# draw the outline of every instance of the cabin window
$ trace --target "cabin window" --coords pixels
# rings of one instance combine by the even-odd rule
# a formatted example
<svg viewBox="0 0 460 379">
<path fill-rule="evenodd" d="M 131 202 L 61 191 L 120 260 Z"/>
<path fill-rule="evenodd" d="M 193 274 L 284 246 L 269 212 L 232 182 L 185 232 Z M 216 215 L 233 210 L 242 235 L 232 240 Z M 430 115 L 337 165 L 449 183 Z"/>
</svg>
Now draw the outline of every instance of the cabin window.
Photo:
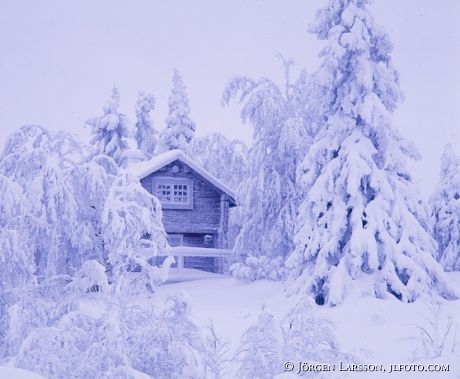
<svg viewBox="0 0 460 379">
<path fill-rule="evenodd" d="M 192 180 L 171 178 L 155 178 L 153 182 L 153 193 L 161 202 L 164 209 L 193 209 L 193 189 Z"/>
</svg>

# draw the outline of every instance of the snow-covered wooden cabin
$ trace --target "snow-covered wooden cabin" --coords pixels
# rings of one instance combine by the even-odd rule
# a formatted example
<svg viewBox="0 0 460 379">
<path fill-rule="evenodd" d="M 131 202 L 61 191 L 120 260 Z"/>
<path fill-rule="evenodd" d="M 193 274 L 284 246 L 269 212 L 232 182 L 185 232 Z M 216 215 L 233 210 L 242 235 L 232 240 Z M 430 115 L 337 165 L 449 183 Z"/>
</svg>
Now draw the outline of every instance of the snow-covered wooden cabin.
<svg viewBox="0 0 460 379">
<path fill-rule="evenodd" d="M 172 247 L 171 254 L 175 256 L 178 262 L 179 270 L 183 267 L 200 269 L 213 272 L 222 272 L 222 257 L 229 254 L 227 237 L 229 208 L 236 206 L 235 196 L 232 190 L 185 154 L 180 150 L 172 150 L 156 156 L 148 161 L 135 163 L 132 168 L 139 177 L 144 188 L 158 198 L 162 204 L 163 216 L 163 223 Z"/>
</svg>

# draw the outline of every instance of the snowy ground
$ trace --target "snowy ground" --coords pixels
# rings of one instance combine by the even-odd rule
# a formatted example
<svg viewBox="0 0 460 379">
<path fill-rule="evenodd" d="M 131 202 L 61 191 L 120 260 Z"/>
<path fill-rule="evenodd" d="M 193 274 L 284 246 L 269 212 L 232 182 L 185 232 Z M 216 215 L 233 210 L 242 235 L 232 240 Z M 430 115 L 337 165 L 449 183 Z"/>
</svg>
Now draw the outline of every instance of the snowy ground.
<svg viewBox="0 0 460 379">
<path fill-rule="evenodd" d="M 339 372 L 339 362 L 308 362 L 315 363 L 336 364 L 336 373 L 326 373 L 325 377 L 351 378 L 361 374 L 361 378 L 388 377 L 389 372 L 392 378 L 460 378 L 460 357 L 452 353 L 453 339 L 445 341 L 441 358 L 414 360 L 417 348 L 421 347 L 421 340 L 415 338 L 418 334 L 416 324 L 426 326 L 438 340 L 442 340 L 445 324 L 450 314 L 460 335 L 460 301 L 443 302 L 441 309 L 429 305 L 434 303 L 429 298 L 410 304 L 404 304 L 395 299 L 380 300 L 372 298 L 362 298 L 350 296 L 342 305 L 334 308 L 318 307 L 318 314 L 333 323 L 337 338 L 344 352 L 355 355 L 360 361 L 354 363 L 383 365 L 386 374 L 350 372 Z M 179 291 L 185 291 L 191 299 L 193 317 L 199 324 L 208 325 L 211 320 L 217 332 L 229 339 L 232 353 L 236 350 L 242 333 L 249 327 L 255 324 L 263 307 L 280 319 L 285 315 L 294 299 L 286 297 L 282 284 L 277 282 L 261 281 L 248 284 L 238 282 L 230 277 L 190 271 L 188 275 L 194 280 L 174 279 L 161 287 L 153 300 L 160 302 L 169 294 Z M 449 365 L 450 372 L 425 372 L 413 371 L 391 372 L 390 364 L 418 364 L 422 365 L 437 364 Z M 460 274 L 451 274 L 453 279 L 460 287 Z M 232 367 L 227 377 L 234 378 L 236 367 Z M 294 374 L 282 374 L 282 378 L 298 377 Z M 457 355 L 460 348 L 460 336 L 457 344 Z M 433 322 L 434 328 L 430 329 L 429 322 Z M 455 335 L 451 332 L 449 338 Z"/>
<path fill-rule="evenodd" d="M 26 370 L 21 369 L 17 368 L 11 367 L 0 366 L 0 378 L 3 379 L 43 379 L 45 378 L 41 376 Z"/>
</svg>

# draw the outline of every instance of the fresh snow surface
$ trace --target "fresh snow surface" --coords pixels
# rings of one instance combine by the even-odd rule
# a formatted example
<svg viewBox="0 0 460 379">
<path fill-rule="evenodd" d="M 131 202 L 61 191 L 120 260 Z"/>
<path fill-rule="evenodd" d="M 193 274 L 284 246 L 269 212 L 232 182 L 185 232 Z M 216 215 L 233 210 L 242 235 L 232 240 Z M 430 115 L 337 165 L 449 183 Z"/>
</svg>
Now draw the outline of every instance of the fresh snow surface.
<svg viewBox="0 0 460 379">
<path fill-rule="evenodd" d="M 3 379 L 45 379 L 44 377 L 26 370 L 21 369 L 17 368 L 4 366 L 0 366 L 0 378 Z"/>
<path fill-rule="evenodd" d="M 316 306 L 317 315 L 323 319 L 331 321 L 342 352 L 354 355 L 358 360 L 354 363 L 373 364 L 383 364 L 387 371 L 383 373 L 369 373 L 345 372 L 323 373 L 325 378 L 355 378 L 357 374 L 367 378 L 431 378 L 460 379 L 460 358 L 450 352 L 451 345 L 447 342 L 443 355 L 437 358 L 413 360 L 414 352 L 419 343 L 415 338 L 417 334 L 416 323 L 424 323 L 430 320 L 437 320 L 441 323 L 450 314 L 460 334 L 460 301 L 443 301 L 443 312 L 436 314 L 430 313 L 429 308 L 430 299 L 422 298 L 410 304 L 403 303 L 394 298 L 381 300 L 369 297 L 363 298 L 351 295 L 341 305 L 334 307 Z M 293 297 L 286 297 L 282 283 L 269 281 L 258 281 L 248 284 L 237 281 L 233 278 L 188 270 L 191 281 L 184 276 L 182 281 L 164 284 L 150 300 L 161 304 L 170 295 L 178 291 L 184 291 L 190 299 L 193 320 L 202 326 L 209 325 L 211 321 L 218 335 L 229 340 L 231 355 L 236 352 L 242 334 L 251 326 L 255 325 L 262 309 L 273 314 L 277 320 L 281 320 L 297 300 Z M 388 376 L 390 364 L 431 364 L 450 364 L 450 372 L 393 372 Z M 237 365 L 232 363 L 226 378 L 236 378 Z M 460 273 L 451 273 L 450 277 L 460 287 Z M 285 373 L 278 376 L 280 378 L 297 378 L 297 375 Z M 318 363 L 338 364 L 340 362 L 309 362 Z"/>
</svg>

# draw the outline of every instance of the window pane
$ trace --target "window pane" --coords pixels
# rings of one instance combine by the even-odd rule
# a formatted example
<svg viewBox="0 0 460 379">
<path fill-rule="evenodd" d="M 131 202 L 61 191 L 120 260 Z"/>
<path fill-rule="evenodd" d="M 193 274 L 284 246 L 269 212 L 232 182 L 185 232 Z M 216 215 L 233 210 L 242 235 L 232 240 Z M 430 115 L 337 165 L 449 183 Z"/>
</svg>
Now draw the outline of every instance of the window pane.
<svg viewBox="0 0 460 379">
<path fill-rule="evenodd" d="M 161 183 L 155 183 L 155 187 L 154 193 L 163 203 L 180 204 L 188 204 L 191 200 L 188 189 L 189 189 L 189 184 L 177 183 L 159 182 Z"/>
</svg>

